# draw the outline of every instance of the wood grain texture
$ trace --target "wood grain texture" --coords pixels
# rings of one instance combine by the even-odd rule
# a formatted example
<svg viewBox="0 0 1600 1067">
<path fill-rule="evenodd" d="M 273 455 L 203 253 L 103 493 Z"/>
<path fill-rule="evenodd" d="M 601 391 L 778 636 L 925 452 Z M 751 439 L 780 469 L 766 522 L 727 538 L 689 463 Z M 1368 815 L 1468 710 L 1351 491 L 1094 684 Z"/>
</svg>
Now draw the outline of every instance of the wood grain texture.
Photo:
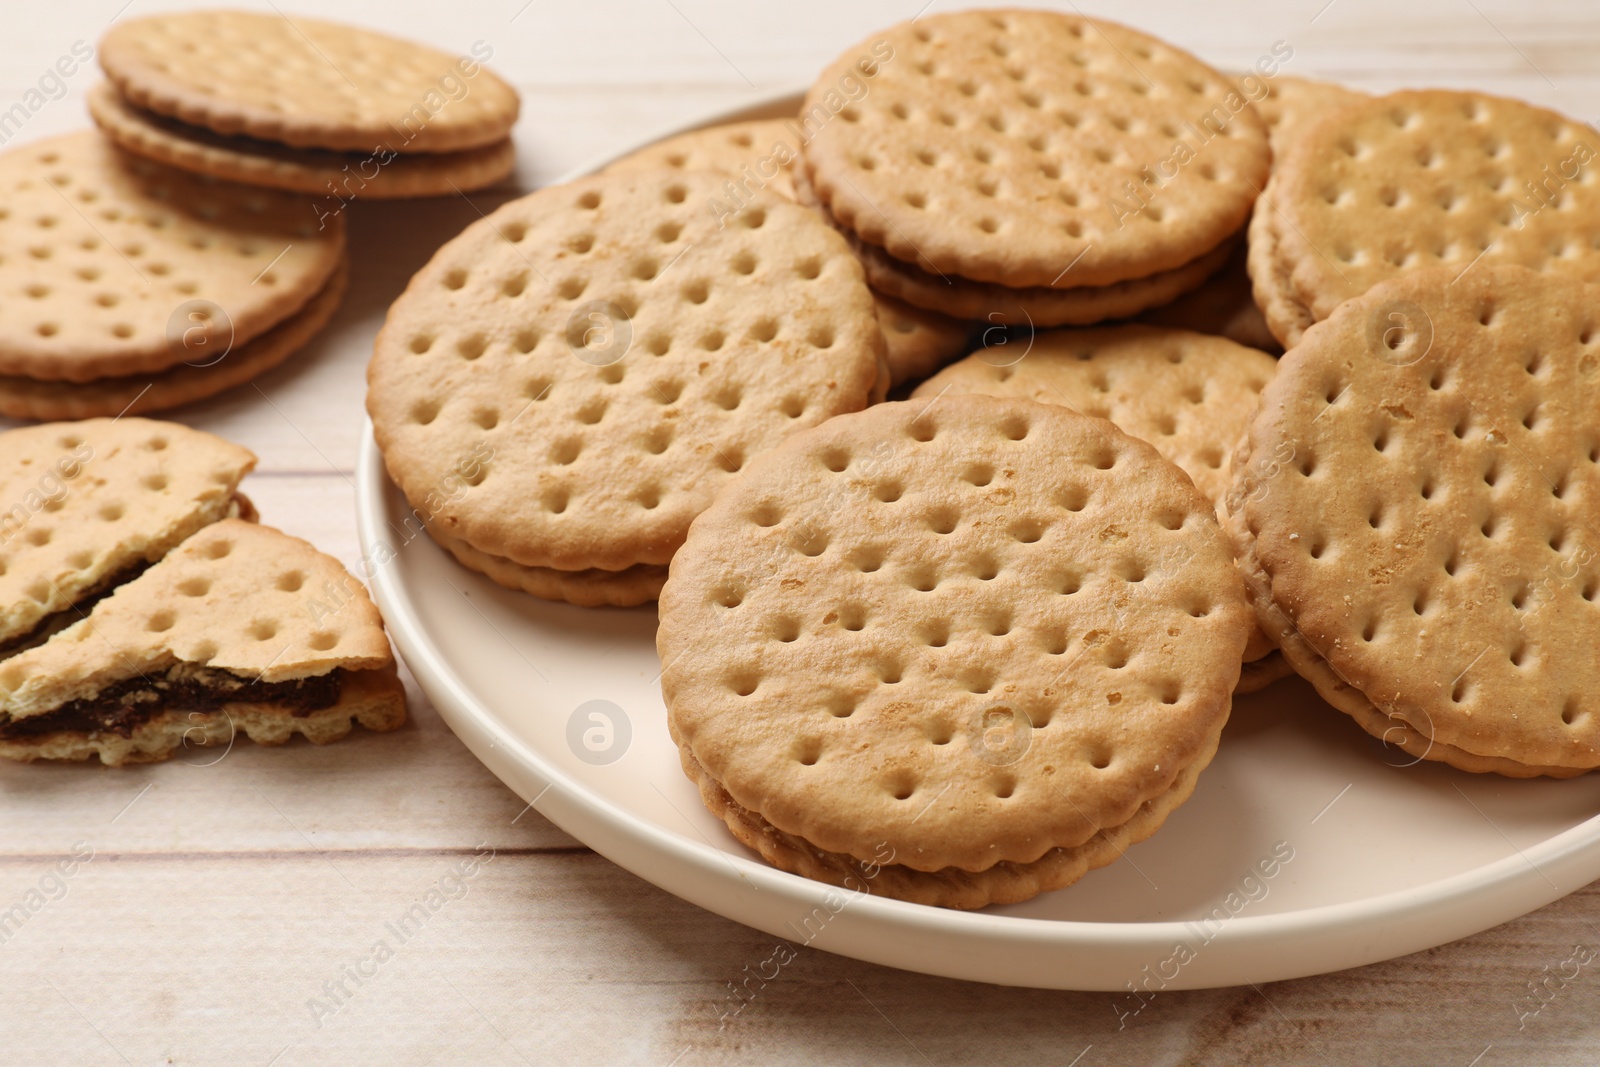
<svg viewBox="0 0 1600 1067">
<path fill-rule="evenodd" d="M 772 953 L 774 939 L 690 907 L 609 864 L 539 817 L 477 764 L 413 688 L 411 725 L 324 748 L 254 749 L 116 772 L 92 767 L 0 767 L 0 912 L 38 889 L 52 899 L 0 939 L 0 1062 L 25 1064 L 717 1064 L 754 1063 L 927 1064 L 1592 1064 L 1600 1061 L 1600 981 L 1587 966 L 1530 1016 L 1529 990 L 1575 952 L 1600 948 L 1600 888 L 1592 886 L 1529 916 L 1449 946 L 1360 970 L 1254 988 L 1161 994 L 1119 1031 L 1113 996 L 1003 989 L 918 976 L 805 950 L 740 1010 L 730 990 Z M 266 520 L 354 562 L 353 480 L 367 352 L 387 305 L 439 244 L 504 199 L 672 123 L 808 80 L 829 58 L 878 27 L 916 14 L 922 0 L 756 5 L 720 0 L 458 0 L 451 2 L 280 3 L 281 8 L 388 28 L 458 52 L 483 39 L 524 96 L 516 182 L 466 199 L 352 206 L 353 292 L 330 330 L 300 358 L 248 387 L 173 417 L 249 445 L 263 461 L 245 485 Z M 1172 39 L 1220 66 L 1244 67 L 1281 39 L 1296 50 L 1286 69 L 1381 91 L 1402 86 L 1469 86 L 1523 97 L 1591 121 L 1600 116 L 1600 14 L 1592 0 L 1268 0 L 1085 2 L 1080 5 Z M 11 106 L 75 40 L 95 41 L 124 0 L 34 6 L 0 40 L 0 112 Z M 84 70 L 25 121 L 13 144 L 86 125 L 81 96 L 97 75 Z M 403 940 L 388 929 L 433 888 L 441 903 Z M 81 858 L 59 891 L 50 874 L 76 847 Z M 188 5 L 138 0 L 133 13 Z M 365 963 L 384 938 L 393 957 Z"/>
</svg>

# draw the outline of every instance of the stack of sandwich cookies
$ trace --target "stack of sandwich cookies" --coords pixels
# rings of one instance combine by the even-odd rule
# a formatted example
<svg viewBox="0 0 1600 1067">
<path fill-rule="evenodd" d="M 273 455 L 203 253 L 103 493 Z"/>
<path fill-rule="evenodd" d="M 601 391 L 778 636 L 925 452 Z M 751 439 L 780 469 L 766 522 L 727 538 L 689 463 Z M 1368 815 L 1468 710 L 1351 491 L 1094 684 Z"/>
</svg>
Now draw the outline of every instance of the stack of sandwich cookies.
<svg viewBox="0 0 1600 1067">
<path fill-rule="evenodd" d="M 544 190 L 507 205 L 442 247 L 391 308 L 369 368 L 368 409 L 389 471 L 425 525 L 464 562 L 506 585 L 582 603 L 637 604 L 652 598 L 692 519 L 751 458 L 797 431 L 864 406 L 887 388 L 882 338 L 860 267 L 842 240 L 811 211 L 761 190 L 733 217 L 717 217 L 705 207 L 726 179 L 710 171 L 656 170 L 605 174 Z"/>
<path fill-rule="evenodd" d="M 835 223 L 858 239 L 874 287 L 912 303 L 969 317 L 1055 325 L 1130 315 L 1176 297 L 1221 266 L 1271 165 L 1266 133 L 1244 97 L 1226 78 L 1186 53 L 1119 25 L 1035 11 L 941 13 L 901 25 L 844 54 L 816 83 L 802 115 L 829 113 L 829 94 L 845 74 L 870 77 L 871 92 L 843 107 L 805 143 L 797 185 L 806 182 Z"/>
<path fill-rule="evenodd" d="M 1555 113 L 1518 101 L 1467 92 L 1421 89 L 1344 105 L 1318 122 L 1284 151 L 1252 224 L 1250 268 L 1257 298 L 1275 334 L 1287 345 L 1295 344 L 1308 326 L 1329 316 L 1337 305 L 1405 272 L 1443 265 L 1462 274 L 1484 263 L 1511 263 L 1589 281 L 1600 280 L 1600 191 L 1583 175 L 1599 144 L 1592 130 Z"/>
<path fill-rule="evenodd" d="M 130 580 L 203 527 L 229 517 L 255 514 L 236 487 L 257 460 L 249 451 L 218 438 L 178 425 L 129 417 L 37 426 L 0 433 L 0 500 L 8 503 L 0 518 L 0 658 L 35 646 L 85 615 L 95 601 Z"/>
<path fill-rule="evenodd" d="M 1229 485 L 1232 444 L 1245 434 L 1261 393 L 1276 371 L 1275 361 L 1265 354 L 1217 336 L 1137 325 L 1037 333 L 1025 351 L 1016 343 L 984 349 L 936 374 L 911 394 L 928 402 L 951 395 L 972 394 L 1023 398 L 1064 406 L 1092 417 L 1108 419 L 1120 429 L 1153 445 L 1161 455 L 1184 471 L 1207 500 L 1220 507 Z M 1273 643 L 1257 629 L 1247 644 L 1238 692 L 1252 692 L 1291 672 Z"/>
<path fill-rule="evenodd" d="M 228 11 L 200 11 L 123 20 L 104 35 L 98 55 L 110 81 L 90 91 L 90 113 L 101 130 L 122 148 L 165 164 L 228 180 L 319 195 L 316 217 L 336 217 L 348 201 L 446 195 L 488 186 L 510 174 L 516 161 L 509 135 L 520 108 L 516 91 L 480 65 L 493 51 L 480 42 L 471 55 L 459 57 L 372 31 L 296 16 Z"/>
<path fill-rule="evenodd" d="M 0 414 L 30 418 L 86 417 L 152 410 L 207 396 L 244 381 L 288 357 L 333 314 L 344 284 L 345 237 L 340 221 L 318 230 L 309 201 L 282 193 L 210 181 L 126 155 L 90 131 L 53 138 L 0 154 L 0 186 L 8 195 L 0 214 L 0 292 L 7 293 L 10 310 L 0 328 Z"/>
<path fill-rule="evenodd" d="M 726 175 L 722 190 L 710 206 L 724 215 L 738 210 L 756 191 L 764 189 L 791 199 L 797 199 L 793 166 L 800 152 L 795 120 L 753 120 L 710 127 L 664 139 L 613 163 L 606 170 L 614 172 L 669 168 L 684 170 L 710 170 Z M 878 320 L 883 332 L 892 386 L 921 379 L 968 350 L 972 331 L 970 323 L 874 292 Z"/>
<path fill-rule="evenodd" d="M 1018 900 L 1070 883 L 1150 833 L 1191 792 L 1227 717 L 1251 618 L 1236 570 L 1211 505 L 1177 467 L 1106 421 L 1026 400 L 951 395 L 879 405 L 791 437 L 752 463 L 695 523 L 663 589 L 658 643 L 669 722 L 687 773 L 734 833 L 780 868 L 913 901 L 965 908 Z"/>
<path fill-rule="evenodd" d="M 372 730 L 390 730 L 404 723 L 404 694 L 379 616 L 364 591 L 336 560 L 277 530 L 231 518 L 204 527 L 135 579 L 95 605 L 88 616 L 44 643 L 0 662 L 0 755 L 20 760 L 98 758 L 110 765 L 161 760 L 187 744 L 229 743 L 241 732 L 260 744 L 279 744 L 298 733 L 319 744 L 344 738 L 357 720 Z"/>
<path fill-rule="evenodd" d="M 1235 469 L 1229 514 L 1260 623 L 1320 694 L 1373 735 L 1419 759 L 1514 776 L 1572 776 L 1600 765 L 1600 727 L 1594 647 L 1600 639 L 1600 566 L 1592 547 L 1600 490 L 1600 289 L 1556 274 L 1485 261 L 1464 274 L 1453 266 L 1406 273 L 1341 306 L 1288 353 L 1267 390 Z"/>
</svg>

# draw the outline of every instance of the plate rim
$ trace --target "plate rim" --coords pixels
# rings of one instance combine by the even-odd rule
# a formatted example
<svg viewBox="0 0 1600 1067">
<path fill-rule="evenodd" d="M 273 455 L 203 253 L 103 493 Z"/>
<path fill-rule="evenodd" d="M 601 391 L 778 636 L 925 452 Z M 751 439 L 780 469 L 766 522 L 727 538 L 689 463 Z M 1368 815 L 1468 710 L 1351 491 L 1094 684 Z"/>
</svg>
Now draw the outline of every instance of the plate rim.
<svg viewBox="0 0 1600 1067">
<path fill-rule="evenodd" d="M 1465 937 L 1528 913 L 1600 877 L 1600 819 L 1599 815 L 1492 862 L 1429 883 L 1365 898 L 1270 914 L 1233 916 L 1205 947 L 1225 942 L 1238 954 L 1262 947 L 1280 951 L 1278 960 L 1249 969 L 1252 977 L 1231 977 L 1241 968 L 1223 966 L 1220 975 L 1181 973 L 1160 991 L 1209 988 L 1303 977 L 1387 960 Z M 520 740 L 477 695 L 428 636 L 397 565 L 392 561 L 363 568 L 385 622 L 407 665 L 450 728 L 485 766 L 531 806 L 551 794 L 539 813 L 608 859 L 666 891 L 726 918 L 783 937 L 728 899 L 713 901 L 680 890 L 686 874 L 726 883 L 729 866 L 740 879 L 791 904 L 802 915 L 839 898 L 840 890 L 644 822 L 567 775 Z M 1112 922 L 1064 920 L 949 910 L 864 894 L 849 898 L 841 934 L 811 943 L 813 947 L 862 960 L 944 977 L 1026 987 L 1121 992 L 1139 970 L 1089 975 L 1070 965 L 1074 954 L 1104 952 L 1149 963 L 1194 934 L 1186 921 Z M 967 943 L 1004 942 L 1053 957 L 1066 981 L 1012 980 L 992 966 L 978 966 L 961 951 L 908 964 L 874 938 L 860 945 L 845 934 L 886 927 L 893 936 L 954 936 Z M 356 529 L 363 563 L 379 558 L 387 495 L 394 493 L 368 418 L 364 416 L 356 474 Z M 696 129 L 763 116 L 802 97 L 804 92 L 787 88 L 671 126 L 624 148 L 600 154 L 551 184 L 561 184 L 589 174 L 646 145 Z M 682 868 L 668 873 L 626 856 L 614 838 L 631 839 L 640 847 Z M 1451 906 L 1481 897 L 1494 899 L 1494 908 L 1449 922 Z M 1355 938 L 1353 928 L 1381 928 L 1392 935 L 1419 916 L 1425 920 L 1405 936 Z M 1349 941 L 1320 951 L 1338 962 L 1297 964 L 1283 955 L 1315 956 L 1318 943 Z M 531 799 L 524 791 L 528 775 L 545 786 Z"/>
</svg>

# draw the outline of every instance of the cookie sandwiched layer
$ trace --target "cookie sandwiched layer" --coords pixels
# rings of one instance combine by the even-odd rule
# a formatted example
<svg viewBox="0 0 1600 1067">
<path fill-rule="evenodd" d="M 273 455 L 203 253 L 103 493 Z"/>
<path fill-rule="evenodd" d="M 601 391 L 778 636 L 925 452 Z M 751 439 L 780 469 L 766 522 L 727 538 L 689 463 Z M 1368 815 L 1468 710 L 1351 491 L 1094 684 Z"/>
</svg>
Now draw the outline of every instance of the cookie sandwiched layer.
<svg viewBox="0 0 1600 1067">
<path fill-rule="evenodd" d="M 456 152 L 399 154 L 388 150 L 349 152 L 294 147 L 240 135 L 224 135 L 137 107 L 121 96 L 108 81 L 91 88 L 87 101 L 90 114 L 102 133 L 125 151 L 168 166 L 229 181 L 314 195 L 375 200 L 446 196 L 488 187 L 510 175 L 515 165 L 515 149 L 510 139 Z M 331 211 L 328 204 L 319 204 L 318 216 Z"/>
<path fill-rule="evenodd" d="M 658 640 L 670 730 L 708 805 L 742 838 L 782 867 L 837 882 L 843 861 L 893 867 L 893 877 L 865 880 L 870 891 L 956 907 L 977 907 L 1062 887 L 1156 829 L 1209 761 L 1230 707 L 1252 616 L 1213 508 L 1177 466 L 1106 421 L 1030 400 L 947 395 L 878 405 L 796 435 L 756 460 L 695 523 L 662 591 Z"/>
<path fill-rule="evenodd" d="M 0 414 L 13 418 L 58 420 L 102 418 L 154 413 L 190 404 L 254 381 L 298 354 L 324 329 L 340 307 L 348 282 L 348 263 L 342 260 L 324 286 L 296 313 L 252 339 L 157 372 L 99 378 L 82 382 L 39 380 L 22 376 L 0 375 Z"/>
<path fill-rule="evenodd" d="M 1464 273 L 1450 266 L 1406 273 L 1345 304 L 1311 328 L 1281 361 L 1235 463 L 1228 509 L 1257 616 L 1295 670 L 1370 734 L 1419 758 L 1518 777 L 1577 775 L 1600 765 L 1600 683 L 1592 651 L 1600 639 L 1600 568 L 1591 546 L 1600 516 L 1600 289 L 1568 277 L 1485 260 Z"/>
<path fill-rule="evenodd" d="M 121 19 L 100 39 L 97 58 L 120 96 L 136 107 L 226 136 L 245 136 L 302 149 L 369 154 L 379 144 L 395 152 L 450 153 L 497 144 L 507 138 L 519 112 L 519 98 L 511 86 L 481 66 L 493 49 L 458 56 L 367 29 L 296 15 L 225 10 L 199 10 Z"/>
<path fill-rule="evenodd" d="M 256 456 L 240 446 L 178 424 L 126 417 L 40 425 L 0 433 L 0 503 L 0 619 L 0 658 L 15 655 L 83 617 L 96 601 L 139 575 L 200 529 L 229 517 L 253 517 L 254 511 L 238 491 L 240 481 L 256 464 Z"/>
<path fill-rule="evenodd" d="M 339 739 L 357 722 L 380 732 L 404 723 L 404 696 L 381 621 L 365 590 L 338 562 L 280 531 L 233 518 L 210 524 L 91 609 L 86 618 L 0 665 L 0 755 L 19 760 L 100 758 L 108 766 L 165 759 L 181 746 L 231 741 L 238 731 L 260 743 L 279 743 L 298 733 L 319 744 Z"/>
</svg>

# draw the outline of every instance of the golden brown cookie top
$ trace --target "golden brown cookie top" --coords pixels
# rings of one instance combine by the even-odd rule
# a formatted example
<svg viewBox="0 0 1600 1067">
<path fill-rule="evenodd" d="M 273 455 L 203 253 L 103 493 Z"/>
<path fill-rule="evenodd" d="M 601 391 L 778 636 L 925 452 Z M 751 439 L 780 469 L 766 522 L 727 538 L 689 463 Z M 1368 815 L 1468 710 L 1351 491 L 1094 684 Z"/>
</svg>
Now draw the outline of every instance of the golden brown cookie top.
<svg viewBox="0 0 1600 1067">
<path fill-rule="evenodd" d="M 217 437 L 178 424 L 126 417 L 39 425 L 0 433 L 0 540 L 0 646 L 29 632 L 49 615 L 66 610 L 129 569 L 158 559 L 201 527 L 225 517 L 241 478 L 255 466 L 256 458 L 250 451 Z"/>
<path fill-rule="evenodd" d="M 1250 432 L 1249 457 L 1230 496 L 1230 510 L 1241 510 L 1273 600 L 1334 674 L 1376 706 L 1445 745 L 1534 765 L 1594 766 L 1600 759 L 1600 672 L 1592 652 L 1600 638 L 1600 558 L 1595 551 L 1600 500 L 1600 290 L 1565 277 L 1485 262 L 1461 277 L 1450 267 L 1414 272 L 1382 284 L 1316 325 L 1281 362 Z"/>
<path fill-rule="evenodd" d="M 897 862 L 921 870 L 990 868 L 999 861 L 1032 862 L 1052 847 L 1080 845 L 1100 829 L 1122 825 L 1205 750 L 1226 717 L 1251 614 L 1212 508 L 1179 470 L 1105 421 L 1025 400 L 947 396 L 878 405 L 799 434 L 755 461 L 696 522 L 662 593 L 658 648 L 665 668 L 662 683 L 674 737 L 739 805 L 820 848 L 871 860 L 887 841 Z"/>
<path fill-rule="evenodd" d="M 604 174 L 545 189 L 507 205 L 444 245 L 391 308 L 369 369 L 368 407 L 389 471 L 426 520 L 483 552 L 535 567 L 616 569 L 670 560 L 693 519 L 750 459 L 796 431 L 867 404 L 884 346 L 859 263 L 841 238 L 812 211 L 762 191 L 742 210 L 713 211 L 725 193 L 719 173 L 657 170 Z"/>
<path fill-rule="evenodd" d="M 1016 287 L 1105 285 L 1179 267 L 1214 248 L 1243 225 L 1271 162 L 1262 122 L 1228 79 L 1180 49 L 1114 23 L 1041 11 L 995 10 L 933 14 L 891 28 L 844 52 L 816 81 L 800 118 L 815 133 L 804 147 L 804 164 L 820 198 L 839 221 L 898 258 L 940 273 Z"/>
<path fill-rule="evenodd" d="M 320 289 L 342 259 L 345 244 L 342 218 L 330 218 L 320 230 L 309 198 L 206 179 L 121 153 L 93 130 L 33 142 L 0 154 L 0 293 L 8 309 L 0 323 L 0 373 L 77 381 L 214 362 L 229 343 L 243 343 L 291 315 Z"/>
<path fill-rule="evenodd" d="M 118 91 L 134 105 L 224 134 L 242 134 L 297 147 L 372 152 L 381 144 L 396 152 L 445 152 L 481 146 L 506 138 L 518 114 L 519 99 L 511 87 L 480 64 L 493 50 L 462 57 L 365 29 L 296 15 L 225 10 L 205 10 L 122 19 L 101 38 L 98 55 L 102 66 Z"/>
</svg>

